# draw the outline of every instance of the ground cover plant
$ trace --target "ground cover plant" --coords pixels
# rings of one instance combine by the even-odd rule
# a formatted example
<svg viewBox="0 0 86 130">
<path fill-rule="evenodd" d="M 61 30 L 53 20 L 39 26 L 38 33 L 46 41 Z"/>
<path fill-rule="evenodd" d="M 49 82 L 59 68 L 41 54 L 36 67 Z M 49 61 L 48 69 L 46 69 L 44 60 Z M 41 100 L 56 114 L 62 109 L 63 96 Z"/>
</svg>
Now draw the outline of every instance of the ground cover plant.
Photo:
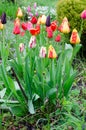
<svg viewBox="0 0 86 130">
<path fill-rule="evenodd" d="M 86 77 L 86 66 L 85 68 L 86 63 L 82 62 L 80 58 L 79 60 L 76 56 L 79 51 L 81 47 L 80 40 L 80 34 L 75 28 L 72 32 L 70 37 L 66 38 L 65 39 L 65 35 L 69 35 L 70 29 L 67 17 L 65 17 L 60 26 L 56 20 L 57 19 L 51 19 L 51 16 L 48 14 L 47 16 L 43 14 L 37 16 L 33 15 L 28 19 L 30 20 L 25 22 L 24 13 L 20 7 L 19 7 L 16 13 L 17 18 L 13 21 L 9 21 L 7 22 L 5 13 L 2 14 L 0 24 L 0 53 L 1 57 L 0 70 L 0 111 L 1 109 L 0 124 L 1 128 L 10 130 L 15 129 L 37 129 L 52 130 L 69 129 L 67 130 L 73 129 L 78 130 L 85 129 L 86 107 L 86 100 L 85 102 L 86 94 L 85 85 Z M 34 8 L 36 8 L 36 3 L 34 3 Z M 8 26 L 10 31 L 8 33 Z"/>
</svg>

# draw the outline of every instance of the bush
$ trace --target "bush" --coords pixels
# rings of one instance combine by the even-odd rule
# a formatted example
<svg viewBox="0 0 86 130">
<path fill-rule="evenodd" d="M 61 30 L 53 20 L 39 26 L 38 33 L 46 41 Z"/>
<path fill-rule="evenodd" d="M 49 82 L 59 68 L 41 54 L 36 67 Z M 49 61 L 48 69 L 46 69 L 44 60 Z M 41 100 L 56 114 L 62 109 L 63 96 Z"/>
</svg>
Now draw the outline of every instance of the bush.
<svg viewBox="0 0 86 130">
<path fill-rule="evenodd" d="M 81 25 L 81 23 L 82 19 L 80 17 L 81 13 L 85 8 L 86 10 L 86 0 L 82 1 L 83 0 L 59 0 L 57 3 L 57 18 L 60 23 L 61 23 L 62 19 L 66 16 L 68 19 L 70 26 L 72 32 L 72 29 L 76 28 L 79 32 L 80 31 Z M 83 30 L 81 38 L 81 41 L 86 51 L 86 41 L 83 42 L 82 38 L 83 40 L 85 36 L 84 34 L 86 33 L 86 20 L 84 20 L 83 26 Z"/>
</svg>

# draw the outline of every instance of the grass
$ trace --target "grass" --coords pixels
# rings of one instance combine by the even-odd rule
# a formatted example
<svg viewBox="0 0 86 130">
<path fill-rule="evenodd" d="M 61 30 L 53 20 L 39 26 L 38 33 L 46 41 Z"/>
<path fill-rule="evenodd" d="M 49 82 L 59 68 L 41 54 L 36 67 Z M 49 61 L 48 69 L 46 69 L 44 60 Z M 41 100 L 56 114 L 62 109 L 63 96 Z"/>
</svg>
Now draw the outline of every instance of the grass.
<svg viewBox="0 0 86 130">
<path fill-rule="evenodd" d="M 37 2 L 38 5 L 43 6 L 47 6 L 55 8 L 55 6 L 58 0 L 26 0 L 22 2 L 23 4 L 27 6 L 28 5 L 32 3 Z"/>
</svg>

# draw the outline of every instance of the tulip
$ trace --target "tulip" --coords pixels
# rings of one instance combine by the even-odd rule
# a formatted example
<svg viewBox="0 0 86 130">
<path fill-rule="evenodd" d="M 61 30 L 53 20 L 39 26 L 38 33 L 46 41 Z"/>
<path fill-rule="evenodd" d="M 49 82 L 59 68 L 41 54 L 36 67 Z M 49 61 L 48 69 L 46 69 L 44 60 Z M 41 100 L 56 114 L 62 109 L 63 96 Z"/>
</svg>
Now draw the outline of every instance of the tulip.
<svg viewBox="0 0 86 130">
<path fill-rule="evenodd" d="M 48 51 L 48 58 L 55 59 L 53 58 L 57 58 L 57 55 L 55 50 L 52 45 L 50 45 Z"/>
<path fill-rule="evenodd" d="M 38 12 L 37 13 L 36 11 L 35 16 L 38 16 Z"/>
<path fill-rule="evenodd" d="M 40 50 L 39 56 L 42 58 L 45 58 L 46 56 L 46 47 L 42 46 Z"/>
<path fill-rule="evenodd" d="M 17 17 L 21 18 L 22 16 L 23 18 L 23 13 L 20 7 L 19 6 L 17 13 Z"/>
<path fill-rule="evenodd" d="M 6 13 L 3 13 L 1 17 L 1 20 L 2 24 L 6 24 Z"/>
<path fill-rule="evenodd" d="M 41 15 L 38 19 L 37 24 L 41 24 Z"/>
<path fill-rule="evenodd" d="M 47 16 L 46 21 L 46 26 L 49 27 L 51 25 L 50 20 L 50 16 L 51 15 Z"/>
<path fill-rule="evenodd" d="M 3 30 L 4 29 L 4 25 L 2 23 L 0 19 L 0 30 Z"/>
<path fill-rule="evenodd" d="M 49 26 L 47 29 L 47 36 L 48 38 L 52 38 L 53 36 L 53 32 L 51 28 Z"/>
<path fill-rule="evenodd" d="M 27 11 L 30 12 L 31 10 L 30 6 L 28 6 Z"/>
<path fill-rule="evenodd" d="M 36 1 L 34 4 L 34 8 L 36 9 L 37 5 Z"/>
<path fill-rule="evenodd" d="M 32 25 L 33 24 L 36 24 L 37 23 L 37 19 L 34 15 L 31 20 Z"/>
<path fill-rule="evenodd" d="M 16 25 L 20 26 L 20 19 L 17 17 L 14 22 L 14 27 Z"/>
<path fill-rule="evenodd" d="M 69 33 L 70 31 L 70 30 L 67 18 L 65 17 L 62 22 L 59 29 L 60 29 L 60 32 L 65 33 Z"/>
<path fill-rule="evenodd" d="M 55 39 L 56 42 L 60 42 L 61 40 L 61 36 L 62 35 L 58 34 Z"/>
<path fill-rule="evenodd" d="M 21 25 L 22 29 L 26 31 L 27 29 L 27 23 L 22 23 Z"/>
<path fill-rule="evenodd" d="M 84 10 L 81 14 L 81 18 L 84 19 L 86 19 L 86 10 Z"/>
<path fill-rule="evenodd" d="M 13 34 L 17 35 L 20 34 L 20 26 L 19 25 L 15 25 L 13 30 Z"/>
<path fill-rule="evenodd" d="M 38 35 L 40 32 L 40 26 L 38 25 L 37 24 L 35 28 L 31 28 L 30 31 L 31 34 L 34 35 Z"/>
<path fill-rule="evenodd" d="M 31 36 L 31 38 L 29 44 L 30 49 L 31 48 L 35 48 L 36 46 L 36 37 L 35 36 Z"/>
<path fill-rule="evenodd" d="M 29 12 L 29 16 L 32 17 L 33 15 L 33 13 Z"/>
<path fill-rule="evenodd" d="M 27 22 L 27 30 L 31 30 L 29 29 L 33 28 L 33 26 L 31 22 Z"/>
<path fill-rule="evenodd" d="M 21 31 L 20 34 L 20 36 L 24 36 L 25 35 L 25 31 Z"/>
<path fill-rule="evenodd" d="M 39 17 L 37 23 L 40 24 L 45 24 L 46 22 L 46 17 L 47 16 L 43 15 Z"/>
<path fill-rule="evenodd" d="M 76 29 L 73 29 L 70 39 L 70 43 L 72 44 L 76 44 L 80 43 L 80 38 Z"/>
<path fill-rule="evenodd" d="M 54 21 L 51 23 L 51 27 L 52 31 L 55 31 L 57 29 L 57 25 L 56 21 Z"/>
<path fill-rule="evenodd" d="M 22 43 L 20 43 L 19 48 L 20 52 L 23 52 L 24 50 L 24 44 Z"/>
</svg>

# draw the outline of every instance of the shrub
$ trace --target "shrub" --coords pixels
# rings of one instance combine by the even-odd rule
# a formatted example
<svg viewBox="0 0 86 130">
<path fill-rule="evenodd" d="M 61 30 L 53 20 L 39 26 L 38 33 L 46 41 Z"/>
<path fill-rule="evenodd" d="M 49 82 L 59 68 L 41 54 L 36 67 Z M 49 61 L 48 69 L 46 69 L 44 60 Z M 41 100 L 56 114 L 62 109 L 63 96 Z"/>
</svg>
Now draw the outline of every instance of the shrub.
<svg viewBox="0 0 86 130">
<path fill-rule="evenodd" d="M 82 1 L 83 0 L 59 0 L 57 4 L 57 18 L 60 23 L 61 23 L 62 19 L 66 16 L 68 19 L 70 26 L 72 32 L 72 29 L 76 28 L 79 32 L 80 31 L 81 25 L 81 23 L 82 19 L 80 17 L 81 13 L 85 8 L 86 10 L 86 0 Z M 84 39 L 85 36 L 84 35 L 86 32 L 86 20 L 84 20 L 83 25 L 83 32 L 81 38 L 82 36 L 81 41 L 86 51 L 86 46 L 85 48 L 86 44 L 84 40 L 84 43 L 82 39 Z"/>
</svg>

